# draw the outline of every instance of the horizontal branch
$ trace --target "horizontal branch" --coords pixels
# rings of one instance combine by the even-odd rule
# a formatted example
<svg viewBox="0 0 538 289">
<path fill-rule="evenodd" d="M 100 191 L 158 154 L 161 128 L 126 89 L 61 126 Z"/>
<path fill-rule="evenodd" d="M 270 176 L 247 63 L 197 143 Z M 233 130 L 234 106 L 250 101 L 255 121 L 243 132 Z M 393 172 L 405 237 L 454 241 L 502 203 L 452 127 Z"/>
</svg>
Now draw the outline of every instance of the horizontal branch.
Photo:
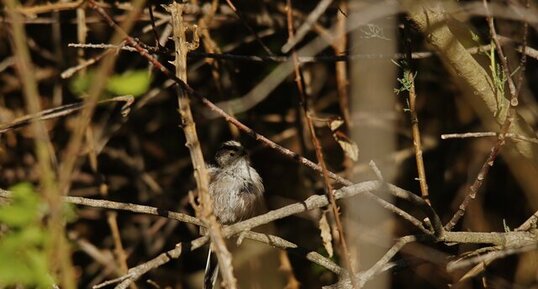
<svg viewBox="0 0 538 289">
<path fill-rule="evenodd" d="M 393 246 L 369 269 L 355 274 L 355 280 L 361 287 L 375 276 L 391 267 L 389 262 L 404 246 L 412 242 L 419 241 L 431 241 L 448 243 L 467 244 L 491 244 L 504 248 L 508 248 L 505 254 L 498 252 L 496 257 L 500 257 L 536 248 L 538 241 L 538 231 L 534 232 L 520 232 L 516 231 L 506 232 L 453 232 L 445 231 L 439 239 L 435 240 L 429 235 L 406 236 L 399 238 Z M 332 285 L 323 287 L 325 289 L 352 289 L 349 277 L 340 279 L 340 281 Z M 451 262 L 447 268 L 452 271 L 460 262 Z M 462 263 L 464 266 L 468 263 Z"/>
<path fill-rule="evenodd" d="M 447 243 L 472 244 L 489 244 L 506 247 L 523 246 L 534 244 L 538 242 L 538 236 L 536 233 L 527 231 L 512 231 L 508 232 L 445 232 L 443 236 L 438 240 Z"/>
<path fill-rule="evenodd" d="M 331 55 L 315 55 L 313 56 L 299 55 L 297 60 L 301 63 L 328 62 L 346 62 L 361 59 L 406 59 L 405 53 L 396 53 L 391 55 L 385 54 L 353 54 Z M 235 61 L 262 62 L 290 62 L 292 57 L 275 55 L 270 56 L 258 55 L 244 55 L 225 53 L 210 53 L 206 52 L 192 51 L 187 56 L 191 58 L 195 57 Z M 86 43 L 82 44 L 76 43 L 69 43 L 68 47 L 76 48 L 97 49 L 108 49 L 115 50 L 119 49 L 130 52 L 138 52 L 135 48 L 125 45 L 119 45 L 100 43 Z M 538 58 L 538 50 L 528 46 L 517 46 L 515 50 L 537 60 Z M 425 51 L 415 52 L 411 54 L 411 59 L 425 59 L 439 54 L 435 52 Z M 491 43 L 485 45 L 467 48 L 467 51 L 472 54 L 482 53 L 491 49 Z M 148 51 L 156 52 L 158 50 L 151 47 L 147 47 Z M 507 38 L 502 41 L 506 43 L 513 42 Z"/>
<path fill-rule="evenodd" d="M 65 202 L 73 204 L 105 209 L 120 210 L 163 217 L 179 221 L 196 225 L 203 226 L 203 223 L 199 219 L 189 215 L 149 206 L 127 203 L 87 198 L 83 197 L 65 196 L 63 198 Z M 0 198 L 10 198 L 11 192 L 6 190 L 0 189 Z"/>
</svg>

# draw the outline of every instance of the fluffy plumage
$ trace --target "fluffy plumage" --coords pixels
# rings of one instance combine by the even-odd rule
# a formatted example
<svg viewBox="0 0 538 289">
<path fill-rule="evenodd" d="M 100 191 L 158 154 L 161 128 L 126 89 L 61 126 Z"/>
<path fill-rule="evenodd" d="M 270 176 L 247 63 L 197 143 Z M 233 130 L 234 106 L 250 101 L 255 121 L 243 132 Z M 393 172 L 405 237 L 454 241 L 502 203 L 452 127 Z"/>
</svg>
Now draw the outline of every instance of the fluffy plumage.
<svg viewBox="0 0 538 289">
<path fill-rule="evenodd" d="M 225 224 L 229 224 L 237 222 L 253 216 L 259 208 L 263 196 L 264 188 L 261 178 L 254 168 L 250 167 L 250 162 L 247 153 L 241 144 L 235 141 L 228 141 L 223 144 L 216 154 L 216 162 L 218 166 L 209 168 L 210 176 L 209 194 L 210 192 L 213 202 L 213 211 L 221 223 Z"/>
<path fill-rule="evenodd" d="M 247 153 L 241 144 L 236 141 L 227 141 L 221 145 L 215 156 L 216 166 L 208 166 L 210 178 L 209 192 L 213 201 L 213 212 L 222 224 L 231 224 L 252 217 L 262 206 L 264 187 L 261 178 L 254 168 L 250 167 L 250 162 Z M 209 252 L 204 279 L 204 289 L 213 288 L 218 274 L 218 267 L 216 262 L 211 262 L 211 252 Z"/>
</svg>

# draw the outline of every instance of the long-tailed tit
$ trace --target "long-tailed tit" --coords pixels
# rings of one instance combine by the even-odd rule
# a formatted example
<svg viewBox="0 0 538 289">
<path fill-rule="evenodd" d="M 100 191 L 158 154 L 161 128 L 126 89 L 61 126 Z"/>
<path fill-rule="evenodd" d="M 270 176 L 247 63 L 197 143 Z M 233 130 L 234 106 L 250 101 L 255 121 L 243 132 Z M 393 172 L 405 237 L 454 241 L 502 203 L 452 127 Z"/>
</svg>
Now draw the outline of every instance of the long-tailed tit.
<svg viewBox="0 0 538 289">
<path fill-rule="evenodd" d="M 210 178 L 209 190 L 213 203 L 213 211 L 215 215 L 222 224 L 231 224 L 252 217 L 262 206 L 264 187 L 261 178 L 254 168 L 250 167 L 250 161 L 247 153 L 243 146 L 237 141 L 227 141 L 221 145 L 215 156 L 216 166 L 208 166 Z M 204 280 L 204 289 L 210 289 L 214 287 L 218 273 L 218 266 L 217 261 L 211 262 L 211 247 L 210 249 L 206 265 Z"/>
</svg>

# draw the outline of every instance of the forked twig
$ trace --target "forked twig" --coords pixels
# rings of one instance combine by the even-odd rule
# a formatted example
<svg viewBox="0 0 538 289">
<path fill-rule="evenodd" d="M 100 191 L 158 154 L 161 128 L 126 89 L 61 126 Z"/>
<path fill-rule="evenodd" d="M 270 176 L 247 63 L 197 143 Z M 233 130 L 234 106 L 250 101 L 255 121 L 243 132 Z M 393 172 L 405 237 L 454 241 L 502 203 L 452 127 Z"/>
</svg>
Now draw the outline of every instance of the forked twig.
<svg viewBox="0 0 538 289">
<path fill-rule="evenodd" d="M 509 131 L 510 127 L 516 116 L 516 108 L 518 104 L 518 92 L 516 86 L 513 81 L 511 72 L 506 58 L 496 32 L 493 19 L 489 11 L 487 0 L 483 0 L 483 4 L 488 14 L 487 19 L 491 37 L 495 44 L 499 60 L 504 74 L 507 80 L 510 94 L 509 107 L 504 121 L 500 129 L 500 133 L 495 144 L 491 149 L 486 161 L 483 164 L 476 178 L 470 187 L 468 193 L 449 222 L 445 225 L 445 229 L 449 231 L 453 229 L 453 228 L 465 213 L 467 207 L 472 200 L 475 199 L 477 193 L 488 174 L 489 170 L 493 165 L 501 149 L 506 142 L 506 135 Z"/>
</svg>

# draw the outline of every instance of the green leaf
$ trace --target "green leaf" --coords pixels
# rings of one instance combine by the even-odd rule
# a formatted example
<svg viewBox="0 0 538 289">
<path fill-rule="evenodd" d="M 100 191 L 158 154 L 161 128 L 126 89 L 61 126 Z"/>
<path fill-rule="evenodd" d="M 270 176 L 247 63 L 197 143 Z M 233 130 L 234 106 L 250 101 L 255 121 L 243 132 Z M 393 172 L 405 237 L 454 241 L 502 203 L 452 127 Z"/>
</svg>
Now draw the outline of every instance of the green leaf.
<svg viewBox="0 0 538 289">
<path fill-rule="evenodd" d="M 10 260 L 10 262 L 0 262 L 0 286 L 19 284 L 31 287 L 36 286 L 40 288 L 51 288 L 53 284 L 53 281 L 47 271 L 47 263 L 44 253 L 32 250 L 22 254 L 16 254 L 16 253 L 4 255 L 5 254 L 0 254 L 0 258 L 3 260 Z"/>
<path fill-rule="evenodd" d="M 151 77 L 147 70 L 133 70 L 124 73 L 120 75 L 114 75 L 110 77 L 107 83 L 107 90 L 115 95 L 128 95 L 139 96 L 145 93 L 149 90 L 151 79 Z"/>
<path fill-rule="evenodd" d="M 65 203 L 63 209 L 63 214 L 65 221 L 69 223 L 74 222 L 77 218 L 76 208 L 73 204 Z"/>
<path fill-rule="evenodd" d="M 94 73 L 92 70 L 88 70 L 87 73 L 83 74 L 78 74 L 73 78 L 71 80 L 69 84 L 69 89 L 74 95 L 81 96 L 87 93 L 89 89 L 90 85 L 93 81 L 94 77 Z"/>
<path fill-rule="evenodd" d="M 46 249 L 49 238 L 49 233 L 43 227 L 39 196 L 35 191 L 32 185 L 28 183 L 21 183 L 10 188 L 11 193 L 10 200 L 6 205 L 0 206 L 0 222 L 6 224 L 8 228 L 4 234 L 0 237 L 0 288 L 7 287 L 20 287 L 45 288 L 51 288 L 53 281 L 48 271 L 48 263 Z"/>
<path fill-rule="evenodd" d="M 111 95 L 113 96 L 128 95 L 139 96 L 144 94 L 150 89 L 151 77 L 147 70 L 131 70 L 121 74 L 111 75 L 108 79 L 106 85 L 106 94 L 100 98 L 106 98 Z M 69 82 L 69 90 L 76 95 L 82 96 L 88 93 L 89 89 L 95 78 L 95 71 L 89 69 L 86 74 L 78 74 Z"/>
<path fill-rule="evenodd" d="M 11 227 L 24 227 L 34 222 L 34 220 L 38 217 L 39 211 L 39 200 L 37 195 L 34 191 L 32 185 L 28 183 L 21 183 L 10 188 L 11 194 L 11 201 L 8 205 L 0 206 L 0 221 Z"/>
</svg>

